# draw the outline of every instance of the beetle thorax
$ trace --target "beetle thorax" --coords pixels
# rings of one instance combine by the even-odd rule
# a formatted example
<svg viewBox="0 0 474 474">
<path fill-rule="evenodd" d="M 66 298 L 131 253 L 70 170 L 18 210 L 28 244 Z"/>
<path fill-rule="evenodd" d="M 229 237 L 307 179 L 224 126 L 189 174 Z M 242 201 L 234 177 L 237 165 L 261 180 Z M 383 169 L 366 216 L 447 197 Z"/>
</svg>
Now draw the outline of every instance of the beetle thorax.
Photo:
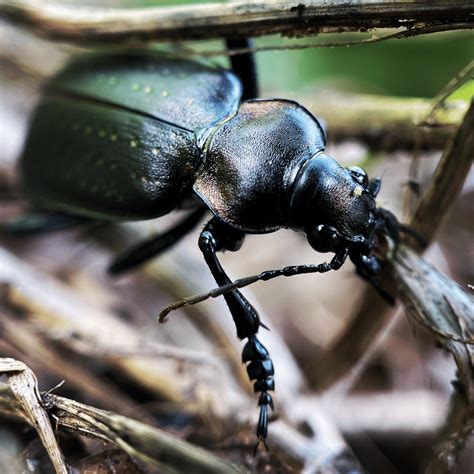
<svg viewBox="0 0 474 474">
<path fill-rule="evenodd" d="M 303 163 L 316 153 L 324 148 L 324 136 L 320 126 L 313 116 L 297 103 L 291 101 L 271 99 L 273 100 L 255 100 L 244 102 L 235 116 L 225 122 L 211 134 L 206 145 L 206 153 L 194 187 L 197 193 L 220 219 L 230 225 L 246 232 L 259 233 L 270 232 L 288 225 L 288 208 L 294 181 Z"/>
</svg>

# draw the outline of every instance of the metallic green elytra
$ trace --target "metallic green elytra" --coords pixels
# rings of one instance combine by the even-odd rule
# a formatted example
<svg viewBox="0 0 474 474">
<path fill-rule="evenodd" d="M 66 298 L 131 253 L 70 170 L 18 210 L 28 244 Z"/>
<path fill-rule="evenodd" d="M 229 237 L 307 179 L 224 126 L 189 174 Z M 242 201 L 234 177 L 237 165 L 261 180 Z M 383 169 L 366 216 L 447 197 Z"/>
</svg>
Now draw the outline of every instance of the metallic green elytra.
<svg viewBox="0 0 474 474">
<path fill-rule="evenodd" d="M 236 113 L 242 92 L 239 80 L 231 72 L 200 63 L 147 52 L 134 52 L 118 54 L 89 54 L 77 58 L 50 81 L 45 90 L 44 96 L 33 117 L 21 164 L 25 193 L 38 206 L 101 219 L 137 219 L 157 217 L 168 213 L 185 197 L 191 195 L 196 170 L 201 158 L 200 137 L 214 126 Z"/>
</svg>

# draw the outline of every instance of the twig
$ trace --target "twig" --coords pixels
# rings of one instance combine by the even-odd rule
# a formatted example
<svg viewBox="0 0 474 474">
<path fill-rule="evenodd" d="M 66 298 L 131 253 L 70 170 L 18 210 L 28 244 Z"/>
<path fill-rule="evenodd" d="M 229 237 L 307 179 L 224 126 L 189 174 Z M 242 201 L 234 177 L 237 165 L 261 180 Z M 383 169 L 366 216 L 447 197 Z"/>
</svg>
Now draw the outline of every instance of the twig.
<svg viewBox="0 0 474 474">
<path fill-rule="evenodd" d="M 452 353 L 458 367 L 459 378 L 468 400 L 474 405 L 474 297 L 446 276 L 442 274 L 408 248 L 401 245 L 393 262 L 395 276 L 399 286 L 402 301 L 409 315 L 416 321 L 435 333 L 444 347 Z"/>
<path fill-rule="evenodd" d="M 434 100 L 427 115 L 421 124 L 431 126 L 435 121 L 435 115 L 438 109 L 444 105 L 448 97 L 452 94 L 466 82 L 474 79 L 474 61 L 470 61 L 442 90 Z"/>
<path fill-rule="evenodd" d="M 474 147 L 474 102 L 472 102 L 452 143 L 446 148 L 433 176 L 430 184 L 421 198 L 411 220 L 410 225 L 422 235 L 428 241 L 432 240 L 436 231 L 450 206 L 457 198 L 472 164 Z"/>
<path fill-rule="evenodd" d="M 155 466 L 160 466 L 163 472 L 203 472 L 207 473 L 242 472 L 238 467 L 219 459 L 210 453 L 204 450 L 172 436 L 163 431 L 140 422 L 109 411 L 102 410 L 62 397 L 51 394 L 43 394 L 42 396 L 38 393 L 38 403 L 48 407 L 48 412 L 55 416 L 56 426 L 64 429 L 116 445 L 133 457 L 137 457 Z M 11 393 L 0 385 L 0 412 L 21 417 L 30 424 L 37 427 L 37 425 L 19 401 L 13 397 Z M 23 367 L 24 371 L 34 376 L 30 370 L 20 362 L 10 359 L 11 363 L 15 362 Z M 5 370 L 1 364 L 0 370 Z"/>
<path fill-rule="evenodd" d="M 34 426 L 51 460 L 57 474 L 68 474 L 68 469 L 63 455 L 59 447 L 47 413 L 38 388 L 38 383 L 35 375 L 26 365 L 19 361 L 12 359 L 4 358 L 0 358 L 0 375 L 7 375 L 9 388 L 11 393 L 10 398 L 12 404 L 15 408 L 30 425 Z"/>
<path fill-rule="evenodd" d="M 0 13 L 9 20 L 29 28 L 44 36 L 55 39 L 71 41 L 78 43 L 96 43 L 125 41 L 129 43 L 152 40 L 182 40 L 239 36 L 257 36 L 276 33 L 294 36 L 313 35 L 317 33 L 349 31 L 364 31 L 375 28 L 410 28 L 415 27 L 434 28 L 438 31 L 473 27 L 474 9 L 470 1 L 445 0 L 434 3 L 429 0 L 380 2 L 366 0 L 342 3 L 336 0 L 317 0 L 282 2 L 236 2 L 220 4 L 203 4 L 135 9 L 107 9 L 76 7 L 47 3 L 37 0 L 4 0 L 0 5 Z"/>
</svg>

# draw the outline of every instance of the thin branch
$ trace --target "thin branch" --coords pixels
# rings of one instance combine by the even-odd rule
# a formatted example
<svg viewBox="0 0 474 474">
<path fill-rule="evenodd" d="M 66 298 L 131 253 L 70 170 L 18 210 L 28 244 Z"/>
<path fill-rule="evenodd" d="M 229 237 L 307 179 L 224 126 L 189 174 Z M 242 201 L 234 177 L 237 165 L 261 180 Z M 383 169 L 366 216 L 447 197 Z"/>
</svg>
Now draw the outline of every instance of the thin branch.
<svg viewBox="0 0 474 474">
<path fill-rule="evenodd" d="M 436 169 L 433 179 L 420 200 L 411 220 L 410 225 L 429 241 L 433 239 L 434 235 L 451 204 L 457 199 L 472 164 L 474 145 L 474 102 L 471 102 L 470 107 L 453 141 L 446 149 Z"/>
<path fill-rule="evenodd" d="M 79 43 L 134 42 L 153 40 L 181 40 L 219 38 L 231 36 L 258 36 L 275 33 L 291 36 L 305 36 L 328 32 L 361 31 L 377 28 L 403 28 L 408 29 L 421 26 L 445 31 L 462 28 L 472 28 L 474 21 L 474 8 L 471 1 L 442 0 L 435 3 L 429 0 L 408 1 L 398 0 L 390 2 L 363 0 L 356 2 L 343 2 L 336 0 L 283 1 L 267 2 L 263 1 L 202 4 L 134 9 L 109 9 L 91 8 L 45 3 L 40 0 L 4 0 L 0 5 L 0 15 L 17 24 L 27 26 L 41 35 L 54 39 Z"/>
<path fill-rule="evenodd" d="M 436 122 L 435 115 L 439 108 L 443 107 L 446 101 L 449 97 L 452 94 L 464 84 L 468 81 L 474 79 L 474 60 L 472 60 L 442 89 L 433 102 L 429 112 L 421 124 L 430 126 Z"/>
</svg>

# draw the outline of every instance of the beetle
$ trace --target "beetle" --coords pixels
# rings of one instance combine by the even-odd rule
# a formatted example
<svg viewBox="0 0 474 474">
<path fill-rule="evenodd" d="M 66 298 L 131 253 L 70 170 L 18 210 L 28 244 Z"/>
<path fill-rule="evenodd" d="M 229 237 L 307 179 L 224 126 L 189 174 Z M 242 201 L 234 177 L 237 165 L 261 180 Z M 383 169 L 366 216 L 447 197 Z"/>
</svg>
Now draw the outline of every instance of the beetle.
<svg viewBox="0 0 474 474">
<path fill-rule="evenodd" d="M 199 247 L 217 284 L 230 286 L 224 296 L 235 324 L 238 338 L 246 341 L 241 356 L 258 397 L 257 445 L 267 439 L 269 413 L 273 409 L 274 367 L 268 351 L 258 338 L 259 328 L 263 325 L 256 310 L 234 285 L 219 262 L 217 251 L 239 251 L 246 234 L 270 233 L 282 228 L 306 233 L 309 244 L 316 252 L 335 253 L 329 262 L 317 265 L 301 265 L 263 273 L 256 279 L 265 280 L 281 275 L 289 276 L 304 273 L 320 273 L 339 269 L 349 256 L 360 275 L 367 279 L 389 300 L 376 279 L 384 262 L 374 251 L 377 239 L 386 235 L 397 245 L 400 231 L 408 231 L 389 211 L 377 207 L 375 200 L 381 186 L 380 178 L 369 179 L 365 171 L 358 167 L 345 168 L 325 153 L 326 135 L 323 126 L 310 112 L 297 102 L 281 99 L 257 99 L 257 87 L 251 55 L 246 55 L 233 59 L 233 71 L 186 59 L 145 51 L 120 53 L 92 53 L 75 59 L 47 83 L 44 95 L 33 116 L 20 163 L 24 192 L 37 208 L 52 212 L 47 227 L 63 219 L 118 221 L 158 218 L 182 206 L 194 209 L 176 227 L 133 248 L 117 258 L 111 267 L 112 274 L 125 271 L 164 251 L 194 228 L 208 210 L 213 215 L 200 234 Z"/>
</svg>

